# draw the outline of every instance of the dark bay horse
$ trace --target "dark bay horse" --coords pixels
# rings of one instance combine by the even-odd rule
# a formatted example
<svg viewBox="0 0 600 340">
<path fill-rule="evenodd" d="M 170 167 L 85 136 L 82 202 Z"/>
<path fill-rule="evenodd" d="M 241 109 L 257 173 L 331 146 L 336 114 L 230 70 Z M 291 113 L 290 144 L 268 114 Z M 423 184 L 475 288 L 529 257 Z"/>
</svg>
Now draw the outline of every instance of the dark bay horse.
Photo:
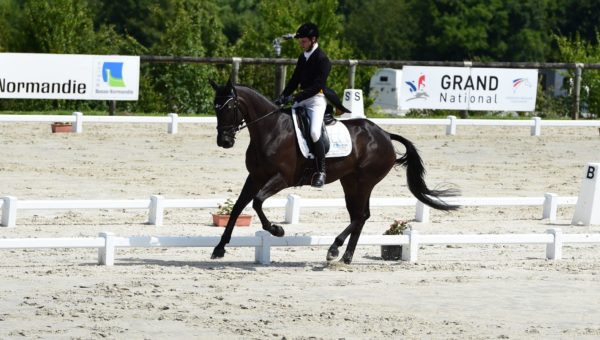
<svg viewBox="0 0 600 340">
<path fill-rule="evenodd" d="M 251 88 L 228 83 L 220 86 L 210 81 L 216 93 L 214 102 L 217 119 L 217 145 L 227 149 L 234 146 L 236 134 L 245 123 L 250 135 L 250 142 L 246 152 L 246 167 L 249 173 L 242 190 L 235 204 L 219 244 L 213 249 L 212 258 L 222 258 L 225 253 L 225 246 L 230 240 L 237 217 L 251 200 L 264 230 L 269 231 L 272 235 L 280 237 L 284 235 L 283 227 L 270 222 L 262 210 L 263 201 L 290 186 L 310 185 L 310 176 L 306 176 L 306 168 L 315 162 L 303 157 L 297 144 L 294 127 L 291 115 L 284 113 L 272 102 Z M 458 195 L 457 189 L 430 190 L 424 180 L 425 169 L 415 146 L 408 140 L 398 135 L 387 132 L 366 118 L 338 121 L 348 127 L 352 141 L 352 151 L 349 156 L 337 158 L 327 158 L 327 184 L 339 180 L 344 190 L 347 210 L 352 221 L 335 239 L 327 254 L 328 262 L 339 257 L 339 248 L 350 234 L 350 238 L 341 261 L 350 264 L 363 227 L 370 215 L 369 201 L 372 190 L 388 173 L 394 165 L 406 166 L 408 188 L 417 199 L 433 208 L 448 211 L 459 207 L 448 204 L 439 198 Z M 404 155 L 398 157 L 391 141 L 401 142 L 407 151 Z"/>
</svg>

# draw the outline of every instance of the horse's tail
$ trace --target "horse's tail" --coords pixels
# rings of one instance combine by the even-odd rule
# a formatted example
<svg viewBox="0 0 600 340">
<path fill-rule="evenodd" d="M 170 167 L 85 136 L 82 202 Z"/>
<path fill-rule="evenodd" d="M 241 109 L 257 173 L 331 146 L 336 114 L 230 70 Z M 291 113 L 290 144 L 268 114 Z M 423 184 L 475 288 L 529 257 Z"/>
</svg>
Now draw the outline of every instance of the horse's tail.
<svg viewBox="0 0 600 340">
<path fill-rule="evenodd" d="M 396 159 L 395 164 L 406 167 L 407 177 L 407 181 L 409 189 L 414 196 L 420 201 L 433 208 L 446 211 L 458 209 L 461 206 L 448 204 L 439 197 L 448 197 L 460 195 L 460 190 L 451 186 L 445 189 L 436 189 L 432 190 L 428 188 L 424 180 L 425 169 L 421 158 L 415 146 L 407 139 L 399 135 L 389 133 L 391 139 L 402 143 L 406 149 L 406 153 L 399 158 Z"/>
</svg>

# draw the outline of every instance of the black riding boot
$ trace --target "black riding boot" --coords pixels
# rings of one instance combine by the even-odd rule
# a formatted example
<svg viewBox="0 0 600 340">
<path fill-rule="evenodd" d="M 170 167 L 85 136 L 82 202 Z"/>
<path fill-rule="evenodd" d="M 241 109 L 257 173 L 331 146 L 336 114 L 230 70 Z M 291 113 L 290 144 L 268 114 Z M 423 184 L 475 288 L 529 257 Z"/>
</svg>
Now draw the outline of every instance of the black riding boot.
<svg viewBox="0 0 600 340">
<path fill-rule="evenodd" d="M 326 178 L 325 151 L 325 147 L 322 136 L 317 142 L 314 142 L 313 147 L 315 159 L 316 172 L 312 175 L 312 181 L 311 185 L 314 187 L 321 187 L 325 184 Z"/>
</svg>

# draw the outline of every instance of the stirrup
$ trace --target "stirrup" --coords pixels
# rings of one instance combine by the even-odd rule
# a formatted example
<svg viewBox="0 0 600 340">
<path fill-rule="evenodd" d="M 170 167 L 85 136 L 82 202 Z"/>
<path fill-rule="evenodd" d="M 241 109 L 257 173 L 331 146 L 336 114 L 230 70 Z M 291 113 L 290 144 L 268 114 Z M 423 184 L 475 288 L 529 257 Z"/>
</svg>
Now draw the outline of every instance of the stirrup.
<svg viewBox="0 0 600 340">
<path fill-rule="evenodd" d="M 326 178 L 326 176 L 324 172 L 317 172 L 313 174 L 311 181 L 311 186 L 314 187 L 320 188 L 321 187 L 325 184 Z"/>
</svg>

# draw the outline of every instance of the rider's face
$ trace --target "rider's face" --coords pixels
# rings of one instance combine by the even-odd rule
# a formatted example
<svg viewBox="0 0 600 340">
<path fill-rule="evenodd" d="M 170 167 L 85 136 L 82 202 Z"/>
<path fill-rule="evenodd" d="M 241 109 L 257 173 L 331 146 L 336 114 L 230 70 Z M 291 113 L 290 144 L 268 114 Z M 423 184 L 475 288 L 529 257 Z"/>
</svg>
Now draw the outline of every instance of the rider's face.
<svg viewBox="0 0 600 340">
<path fill-rule="evenodd" d="M 298 41 L 299 46 L 303 49 L 302 50 L 307 52 L 311 50 L 314 42 L 315 40 L 315 38 L 302 37 L 297 39 Z"/>
</svg>

